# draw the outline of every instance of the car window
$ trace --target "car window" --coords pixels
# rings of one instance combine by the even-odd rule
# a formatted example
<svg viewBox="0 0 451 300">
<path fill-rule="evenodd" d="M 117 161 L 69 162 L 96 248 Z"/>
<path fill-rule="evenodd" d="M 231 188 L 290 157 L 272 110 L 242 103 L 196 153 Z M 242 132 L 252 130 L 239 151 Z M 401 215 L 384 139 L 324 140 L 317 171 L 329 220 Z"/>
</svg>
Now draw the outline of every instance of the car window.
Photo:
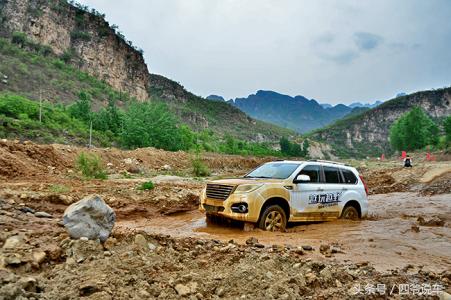
<svg viewBox="0 0 451 300">
<path fill-rule="evenodd" d="M 335 167 L 323 166 L 326 183 L 330 183 L 334 184 L 339 183 L 341 182 L 340 177 L 339 169 Z"/>
<path fill-rule="evenodd" d="M 354 173 L 350 170 L 346 169 L 341 169 L 344 179 L 345 183 L 348 184 L 356 184 L 357 182 L 357 178 Z"/>
<path fill-rule="evenodd" d="M 299 166 L 299 164 L 293 163 L 266 163 L 251 172 L 243 177 L 248 178 L 266 178 L 281 179 L 285 179 L 289 177 Z"/>
<path fill-rule="evenodd" d="M 304 167 L 298 175 L 308 175 L 310 178 L 310 182 L 315 183 L 321 182 L 320 181 L 320 166 L 318 165 L 306 165 L 308 166 Z"/>
</svg>

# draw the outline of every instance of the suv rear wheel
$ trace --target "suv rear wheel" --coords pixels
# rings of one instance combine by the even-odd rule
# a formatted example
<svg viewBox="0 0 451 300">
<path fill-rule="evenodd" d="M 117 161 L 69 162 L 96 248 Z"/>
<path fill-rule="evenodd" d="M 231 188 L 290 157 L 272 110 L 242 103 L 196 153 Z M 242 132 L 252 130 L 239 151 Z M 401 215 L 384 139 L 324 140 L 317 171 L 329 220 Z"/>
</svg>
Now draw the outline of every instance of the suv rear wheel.
<svg viewBox="0 0 451 300">
<path fill-rule="evenodd" d="M 264 230 L 271 231 L 284 231 L 286 227 L 287 220 L 285 212 L 280 206 L 276 205 L 271 205 L 266 208 L 260 218 L 258 225 L 258 227 Z"/>
<path fill-rule="evenodd" d="M 348 206 L 344 208 L 342 212 L 341 218 L 344 219 L 356 220 L 359 219 L 359 215 L 357 210 L 355 207 L 351 206 Z"/>
</svg>

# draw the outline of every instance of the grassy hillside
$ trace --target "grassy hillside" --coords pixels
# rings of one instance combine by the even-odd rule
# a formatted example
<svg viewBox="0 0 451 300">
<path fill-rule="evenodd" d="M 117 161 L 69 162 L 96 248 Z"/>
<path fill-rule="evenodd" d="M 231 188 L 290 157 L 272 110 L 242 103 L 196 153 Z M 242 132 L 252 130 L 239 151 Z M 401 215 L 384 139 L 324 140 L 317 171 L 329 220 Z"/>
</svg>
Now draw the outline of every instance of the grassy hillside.
<svg viewBox="0 0 451 300">
<path fill-rule="evenodd" d="M 445 117 L 451 115 L 451 88 L 445 88 L 428 91 L 423 91 L 393 99 L 384 103 L 377 107 L 360 113 L 350 115 L 324 128 L 312 132 L 309 136 L 314 139 L 331 145 L 335 155 L 343 157 L 355 157 L 378 156 L 382 154 L 390 154 L 394 152 L 389 143 L 389 130 L 391 125 L 404 113 L 408 111 L 415 106 L 419 106 L 434 120 L 440 125 Z"/>
<path fill-rule="evenodd" d="M 75 101 L 81 90 L 91 94 L 94 111 L 107 105 L 109 101 L 114 101 L 117 106 L 125 108 L 128 102 L 135 100 L 127 94 L 116 91 L 104 82 L 93 77 L 71 65 L 64 62 L 65 56 L 57 57 L 46 47 L 27 41 L 20 46 L 12 43 L 9 39 L 0 38 L 0 90 L 13 92 L 33 100 L 45 99 L 51 103 L 67 105 Z M 194 130 L 199 131 L 207 129 L 212 131 L 215 135 L 222 137 L 229 135 L 236 138 L 259 142 L 277 142 L 281 136 L 296 135 L 292 131 L 273 125 L 252 119 L 238 109 L 233 107 L 226 103 L 214 102 L 199 97 L 185 90 L 181 85 L 162 76 L 156 75 L 151 75 L 151 85 L 149 89 L 152 101 L 158 101 L 167 103 L 170 110 L 177 115 L 181 122 L 187 124 Z"/>
<path fill-rule="evenodd" d="M 93 119 L 93 144 L 97 146 L 113 146 L 131 148 L 152 146 L 172 150 L 202 149 L 208 151 L 234 154 L 281 155 L 271 147 L 283 135 L 291 135 L 290 131 L 253 120 L 242 112 L 225 103 L 214 103 L 196 96 L 186 91 L 178 84 L 163 77 L 155 75 L 153 77 L 171 86 L 153 85 L 151 102 L 141 103 L 128 95 L 114 90 L 108 84 L 93 77 L 64 62 L 63 58 L 55 55 L 45 47 L 27 42 L 22 48 L 7 39 L 0 38 L 0 116 L 0 137 L 7 138 L 29 139 L 45 143 L 61 143 L 87 145 L 89 138 L 89 120 Z M 82 113 L 74 114 L 70 107 L 80 102 L 80 92 L 89 97 L 88 109 Z M 156 133 L 159 125 L 152 121 L 161 119 L 160 113 L 165 114 L 166 127 Z M 39 122 L 38 114 L 40 97 L 43 103 L 42 111 L 43 121 Z M 144 126 L 132 122 L 138 118 L 127 113 L 134 106 L 134 112 Z M 164 104 L 161 106 L 144 106 L 145 103 Z M 176 92 L 177 97 L 168 97 L 169 93 Z M 148 114 L 140 114 L 143 109 L 148 109 Z M 136 135 L 135 140 L 131 141 L 130 135 Z M 187 123 L 192 129 L 182 125 Z"/>
</svg>

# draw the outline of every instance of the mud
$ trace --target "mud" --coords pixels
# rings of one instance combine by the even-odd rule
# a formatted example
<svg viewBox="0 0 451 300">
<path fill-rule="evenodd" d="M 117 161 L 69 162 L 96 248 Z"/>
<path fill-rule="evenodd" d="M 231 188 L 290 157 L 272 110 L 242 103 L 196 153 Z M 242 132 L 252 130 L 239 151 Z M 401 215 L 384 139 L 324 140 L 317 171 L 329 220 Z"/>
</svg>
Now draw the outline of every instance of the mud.
<svg viewBox="0 0 451 300">
<path fill-rule="evenodd" d="M 355 263 L 369 261 L 377 270 L 384 271 L 395 268 L 400 268 L 409 264 L 431 271 L 436 270 L 447 270 L 451 269 L 451 206 L 451 194 L 424 198 L 412 193 L 395 193 L 386 195 L 371 196 L 369 200 L 370 204 L 370 219 L 355 222 L 339 220 L 332 222 L 328 222 L 309 224 L 290 224 L 287 233 L 261 231 L 257 229 L 246 233 L 239 224 L 207 223 L 204 216 L 197 211 L 164 218 L 160 217 L 151 219 L 130 220 L 119 223 L 118 228 L 138 229 L 151 233 L 168 234 L 172 236 L 185 237 L 193 236 L 201 238 L 207 238 L 225 241 L 232 239 L 243 244 L 249 237 L 256 237 L 260 243 L 269 246 L 275 244 L 296 246 L 309 245 L 317 249 L 323 244 L 339 244 L 343 252 L 333 257 L 335 261 L 344 262 L 351 261 Z M 411 232 L 411 226 L 416 223 L 419 217 L 429 219 L 435 216 L 444 222 L 444 226 L 433 228 L 420 227 L 420 232 Z M 325 258 L 319 253 L 314 252 L 317 259 Z"/>
<path fill-rule="evenodd" d="M 235 223 L 207 224 L 204 216 L 197 211 L 199 194 L 206 180 L 192 178 L 190 172 L 191 154 L 167 152 L 149 148 L 123 152 L 116 149 L 96 149 L 88 150 L 101 156 L 108 170 L 110 180 L 83 180 L 73 167 L 78 153 L 87 149 L 62 145 L 41 145 L 0 140 L 0 299 L 121 299 L 180 298 L 203 299 L 297 299 L 302 298 L 337 299 L 367 297 L 364 293 L 354 293 L 356 286 L 384 284 L 397 295 L 400 284 L 433 284 L 450 293 L 451 267 L 451 192 L 449 188 L 449 162 L 420 163 L 413 169 L 403 169 L 395 162 L 379 163 L 375 166 L 367 163 L 360 168 L 373 194 L 370 198 L 370 217 L 359 222 L 341 221 L 290 225 L 285 233 L 265 232 Z M 117 223 L 112 237 L 103 245 L 95 241 L 70 240 L 60 222 L 64 208 L 92 193 L 98 194 L 117 212 Z M 216 178 L 242 174 L 270 158 L 260 158 L 207 154 L 203 157 Z M 155 189 L 148 191 L 138 190 L 140 184 L 149 180 L 155 182 Z M 51 218 L 38 218 L 38 211 L 50 214 Z M 372 294 L 369 298 L 386 298 L 386 294 Z M 409 295 L 413 299 L 428 295 Z"/>
</svg>

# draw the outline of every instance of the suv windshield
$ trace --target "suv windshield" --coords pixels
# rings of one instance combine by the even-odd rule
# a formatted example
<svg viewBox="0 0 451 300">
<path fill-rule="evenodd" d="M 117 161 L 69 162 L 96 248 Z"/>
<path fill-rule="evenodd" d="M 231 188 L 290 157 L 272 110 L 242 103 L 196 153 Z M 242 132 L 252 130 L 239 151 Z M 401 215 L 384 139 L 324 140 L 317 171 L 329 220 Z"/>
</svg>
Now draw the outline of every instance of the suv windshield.
<svg viewBox="0 0 451 300">
<path fill-rule="evenodd" d="M 261 178 L 282 179 L 286 179 L 298 168 L 300 164 L 292 163 L 268 163 L 259 167 L 245 176 L 245 178 Z"/>
</svg>

